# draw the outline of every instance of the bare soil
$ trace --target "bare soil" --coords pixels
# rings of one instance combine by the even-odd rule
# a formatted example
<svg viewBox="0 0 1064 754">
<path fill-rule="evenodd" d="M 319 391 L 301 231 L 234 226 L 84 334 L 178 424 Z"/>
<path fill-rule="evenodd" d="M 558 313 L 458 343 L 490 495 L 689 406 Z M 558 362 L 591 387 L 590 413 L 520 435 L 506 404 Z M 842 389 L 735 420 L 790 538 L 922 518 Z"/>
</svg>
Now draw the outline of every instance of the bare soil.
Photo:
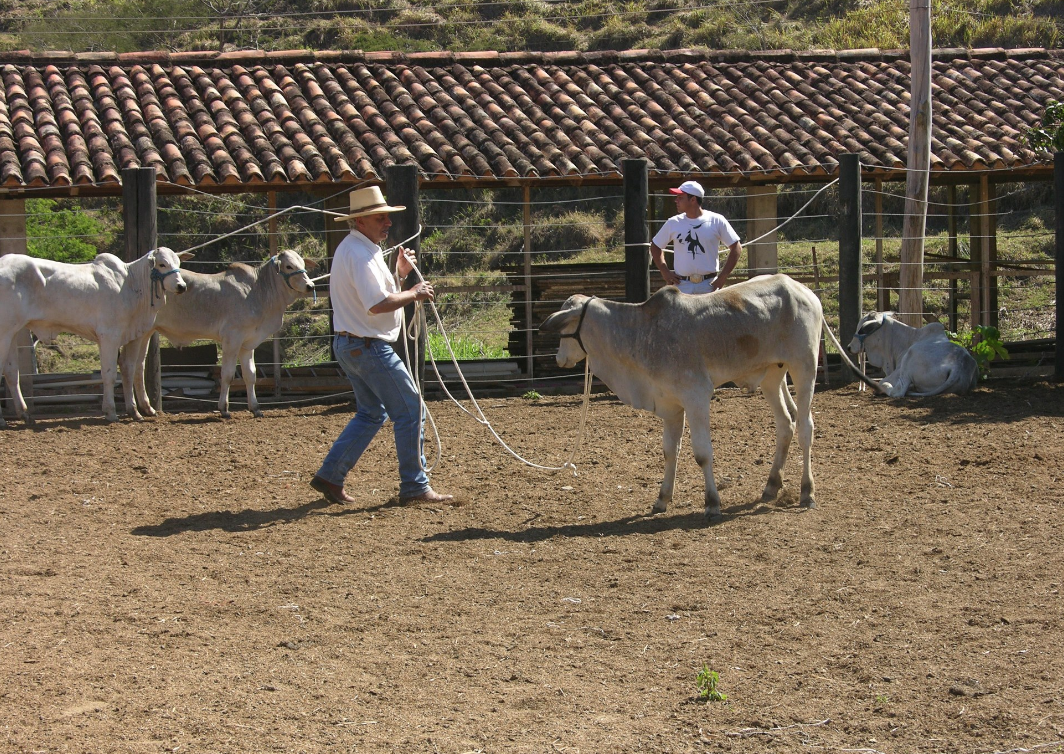
<svg viewBox="0 0 1064 754">
<path fill-rule="evenodd" d="M 603 395 L 593 398 L 576 477 L 529 468 L 506 454 L 483 427 L 446 402 L 431 403 L 444 445 L 433 486 L 458 497 L 454 506 L 399 506 L 393 444 L 387 427 L 347 481 L 355 506 L 328 505 L 306 483 L 350 414 L 348 405 L 268 410 L 265 419 L 186 413 L 108 426 L 99 419 L 46 419 L 1 433 L 0 510 L 0 750 L 18 752 L 694 752 L 707 751 L 1042 752 L 1064 747 L 1064 624 L 1061 601 L 1064 386 L 1010 383 L 981 388 L 970 396 L 894 402 L 844 387 L 817 393 L 814 456 L 819 508 L 808 512 L 797 507 L 798 448 L 792 450 L 785 493 L 772 505 L 759 503 L 775 439 L 764 399 L 722 390 L 711 415 L 724 523 L 704 526 L 701 476 L 685 442 L 675 503 L 664 515 L 648 516 L 662 472 L 660 421 Z M 567 459 L 576 439 L 580 397 L 489 399 L 481 403 L 499 433 L 530 461 L 555 466 Z M 704 666 L 717 673 L 726 701 L 700 701 L 696 673 Z"/>
</svg>

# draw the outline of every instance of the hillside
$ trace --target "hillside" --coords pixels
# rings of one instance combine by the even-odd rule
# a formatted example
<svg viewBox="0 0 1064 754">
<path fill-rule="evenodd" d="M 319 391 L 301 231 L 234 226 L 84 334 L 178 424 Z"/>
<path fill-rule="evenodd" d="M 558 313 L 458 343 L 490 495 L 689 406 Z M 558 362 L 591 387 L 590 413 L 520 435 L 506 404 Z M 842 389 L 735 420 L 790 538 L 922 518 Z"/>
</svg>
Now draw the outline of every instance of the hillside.
<svg viewBox="0 0 1064 754">
<path fill-rule="evenodd" d="M 0 0 L 0 50 L 128 51 L 150 49 L 342 49 L 418 51 L 525 50 L 542 51 L 704 47 L 714 49 L 904 48 L 908 46 L 908 3 L 903 0 L 742 0 L 726 3 L 691 0 L 607 0 L 471 2 L 464 0 L 434 3 L 399 0 L 319 0 L 313 3 L 281 0 Z M 1058 47 L 1064 0 L 959 0 L 933 7 L 933 44 L 938 47 Z"/>
</svg>

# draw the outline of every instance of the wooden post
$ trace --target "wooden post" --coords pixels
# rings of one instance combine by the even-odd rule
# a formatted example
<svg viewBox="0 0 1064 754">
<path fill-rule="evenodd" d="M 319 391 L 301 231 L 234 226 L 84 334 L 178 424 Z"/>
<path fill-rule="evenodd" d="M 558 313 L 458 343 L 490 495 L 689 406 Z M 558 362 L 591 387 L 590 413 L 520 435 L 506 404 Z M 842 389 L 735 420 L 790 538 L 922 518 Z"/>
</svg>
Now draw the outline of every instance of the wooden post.
<svg viewBox="0 0 1064 754">
<path fill-rule="evenodd" d="M 906 324 L 917 328 L 922 326 L 924 243 L 930 162 L 930 142 L 932 122 L 930 0 L 910 0 L 910 15 L 911 96 L 906 199 L 901 252 L 899 304 L 899 319 Z"/>
<path fill-rule="evenodd" d="M 1054 190 L 1055 212 L 1055 299 L 1057 303 L 1055 317 L 1055 363 L 1054 376 L 1057 381 L 1064 381 L 1064 305 L 1060 304 L 1064 301 L 1064 152 L 1057 152 L 1054 156 Z"/>
<path fill-rule="evenodd" d="M 823 380 L 825 387 L 830 384 L 829 380 L 828 367 L 826 353 L 826 336 L 822 329 L 820 336 L 820 344 L 818 356 L 823 376 Z M 822 300 L 822 292 L 816 246 L 812 246 L 811 249 L 814 283 L 814 290 L 818 298 Z"/>
<path fill-rule="evenodd" d="M 268 245 L 270 256 L 275 257 L 279 252 L 278 225 L 276 217 L 271 217 L 277 212 L 277 193 L 270 190 L 267 194 L 268 204 L 268 212 L 271 216 L 268 222 Z M 281 341 L 276 332 L 272 340 L 272 353 L 273 357 L 272 372 L 274 383 L 274 396 L 278 398 L 281 394 Z"/>
<path fill-rule="evenodd" d="M 523 253 L 525 298 L 524 302 L 526 339 L 526 374 L 530 380 L 534 380 L 534 339 L 535 333 L 533 329 L 532 273 L 531 204 L 530 185 L 526 183 L 523 188 Z"/>
<path fill-rule="evenodd" d="M 955 208 L 956 200 L 956 185 L 950 184 L 947 188 L 947 200 L 948 248 L 947 252 L 952 261 L 946 267 L 952 274 L 958 267 L 953 260 L 959 259 L 959 248 L 957 232 L 957 220 Z M 948 316 L 949 328 L 951 332 L 957 332 L 958 299 L 957 301 L 958 286 L 956 278 L 951 277 L 949 281 L 948 308 Z"/>
<path fill-rule="evenodd" d="M 26 208 L 24 199 L 0 199 L 0 256 L 13 253 L 26 254 L 28 250 L 26 227 Z M 17 351 L 20 388 L 31 416 L 34 408 L 33 397 L 34 375 L 36 371 L 36 361 L 30 331 L 24 328 L 15 337 L 13 346 Z M 0 392 L 0 400 L 5 399 L 5 393 Z"/>
<path fill-rule="evenodd" d="M 625 284 L 626 301 L 632 303 L 641 303 L 649 299 L 649 245 L 650 237 L 647 221 L 647 208 L 649 195 L 648 182 L 648 163 L 646 159 L 622 159 L 622 170 L 624 193 Z"/>
<path fill-rule="evenodd" d="M 339 245 L 350 231 L 347 223 L 338 221 L 335 215 L 324 214 L 323 218 L 326 249 L 327 269 L 323 269 L 319 274 L 331 272 L 331 264 Z M 324 203 L 324 210 L 348 214 L 350 206 L 349 192 L 327 197 Z M 318 289 L 319 295 L 329 295 L 331 290 L 331 278 L 326 278 L 323 282 L 324 290 Z M 330 304 L 329 311 L 329 333 L 335 333 L 333 308 Z M 333 347 L 333 339 L 330 337 L 330 361 L 336 361 L 336 357 Z"/>
<path fill-rule="evenodd" d="M 124 237 L 124 262 L 133 262 L 157 247 L 156 170 L 152 167 L 126 168 L 122 170 Z M 151 406 L 158 412 L 162 412 L 161 368 L 159 348 L 159 336 L 156 332 L 150 339 L 144 369 L 145 388 Z M 135 376 L 122 374 L 122 380 L 132 380 Z"/>
<path fill-rule="evenodd" d="M 994 274 L 997 270 L 997 200 L 994 187 L 989 175 L 983 173 L 980 185 L 980 191 L 983 197 L 983 204 L 986 208 L 986 220 L 983 224 L 986 234 L 986 323 L 996 327 L 998 323 L 998 276 Z"/>
<path fill-rule="evenodd" d="M 876 310 L 882 312 L 890 309 L 889 300 L 889 289 L 884 278 L 883 216 L 883 182 L 882 178 L 876 178 L 874 183 L 875 189 L 875 229 L 876 237 L 875 245 L 876 283 Z"/>
<path fill-rule="evenodd" d="M 856 331 L 857 325 L 861 317 L 863 292 L 862 269 L 861 178 L 858 154 L 847 153 L 839 156 L 839 198 L 840 206 L 839 229 L 839 338 L 841 343 L 846 344 Z M 851 381 L 850 370 L 843 368 L 844 382 Z"/>
<path fill-rule="evenodd" d="M 971 203 L 970 223 L 972 262 L 978 264 L 977 286 L 971 291 L 971 326 L 991 324 L 990 308 L 991 304 L 990 288 L 991 284 L 991 260 L 990 188 L 987 177 L 983 175 L 978 186 L 973 186 L 973 193 L 976 198 Z"/>
<path fill-rule="evenodd" d="M 390 245 L 401 242 L 417 233 L 420 226 L 420 211 L 417 167 L 413 165 L 390 165 L 385 170 L 386 201 L 391 204 L 405 206 L 405 210 L 391 214 L 392 226 L 389 239 Z M 412 376 L 416 375 L 418 384 L 424 384 L 427 337 L 426 317 L 424 310 L 411 303 L 403 310 L 409 328 L 416 328 L 417 336 L 416 342 L 402 341 L 397 345 L 397 351 L 406 364 Z M 420 251 L 421 239 L 420 234 L 405 245 L 416 253 Z M 419 282 L 414 274 L 406 279 L 405 288 L 409 289 Z M 393 255 L 388 264 L 394 269 L 397 255 Z"/>
<path fill-rule="evenodd" d="M 751 277 L 760 274 L 775 274 L 778 270 L 777 219 L 777 186 L 751 186 L 746 189 L 747 201 L 747 235 L 750 240 L 764 236 L 760 241 L 743 245 L 747 252 L 749 273 Z"/>
</svg>

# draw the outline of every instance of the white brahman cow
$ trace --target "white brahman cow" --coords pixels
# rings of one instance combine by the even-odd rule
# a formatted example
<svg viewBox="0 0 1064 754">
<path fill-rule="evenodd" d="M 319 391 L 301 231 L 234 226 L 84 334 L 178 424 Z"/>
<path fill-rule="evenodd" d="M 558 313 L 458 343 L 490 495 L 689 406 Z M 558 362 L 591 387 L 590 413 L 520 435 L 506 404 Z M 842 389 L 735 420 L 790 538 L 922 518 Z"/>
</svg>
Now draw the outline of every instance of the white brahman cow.
<svg viewBox="0 0 1064 754">
<path fill-rule="evenodd" d="M 876 312 L 861 318 L 848 349 L 857 355 L 863 350 L 867 355 L 867 362 L 882 369 L 886 376 L 880 382 L 880 387 L 891 397 L 913 396 L 918 397 L 932 396 L 947 392 L 966 393 L 978 384 L 978 366 L 973 356 L 963 347 L 949 340 L 942 324 L 934 322 L 917 329 L 894 319 L 892 312 Z"/>
<path fill-rule="evenodd" d="M 157 314 L 163 310 L 168 293 L 183 293 L 186 287 L 179 268 L 182 256 L 161 246 L 129 264 L 110 254 L 101 254 L 87 264 L 67 264 L 14 253 L 0 257 L 0 362 L 18 417 L 31 422 L 20 388 L 17 355 L 12 345 L 17 333 L 24 328 L 31 330 L 41 342 L 49 343 L 61 332 L 70 332 L 99 343 L 103 389 L 103 411 L 108 421 L 117 421 L 114 393 L 120 351 L 124 378 L 122 384 L 126 410 L 133 419 L 141 420 L 133 396 L 134 353 L 122 347 L 152 330 Z M 7 426 L 0 416 L 0 427 Z"/>
<path fill-rule="evenodd" d="M 285 309 L 298 298 L 314 294 L 315 286 L 308 276 L 305 262 L 296 251 L 286 250 L 255 267 L 235 262 L 222 272 L 211 274 L 184 271 L 188 288 L 183 296 L 168 303 L 156 319 L 153 331 L 165 336 L 174 346 L 182 347 L 196 340 L 207 339 L 218 342 L 222 349 L 221 383 L 218 407 L 222 417 L 229 418 L 229 391 L 239 362 L 248 397 L 248 407 L 257 418 L 262 415 L 255 391 L 256 369 L 253 350 L 268 337 L 280 329 Z M 140 351 L 139 368 L 135 382 L 137 399 L 144 413 L 152 415 L 145 388 L 143 366 L 151 332 L 146 332 L 133 347 Z"/>
<path fill-rule="evenodd" d="M 786 275 L 759 276 L 710 294 L 688 295 L 671 286 L 661 289 L 643 304 L 625 304 L 575 294 L 542 324 L 541 331 L 561 333 L 557 363 L 567 369 L 586 357 L 590 370 L 615 392 L 619 399 L 633 407 L 653 412 L 664 420 L 665 474 L 653 512 L 664 512 L 673 496 L 678 450 L 686 412 L 694 454 L 705 478 L 705 513 L 710 522 L 721 519 L 719 495 L 714 480 L 709 414 L 713 389 L 729 381 L 751 391 L 760 386 L 772 409 L 776 426 L 776 451 L 761 501 L 773 501 L 783 485 L 782 470 L 795 429 L 804 455 L 800 501 L 805 508 L 815 508 L 811 455 L 813 432 L 811 404 L 816 376 L 820 332 L 823 325 L 822 307 L 815 294 Z M 792 400 L 785 379 L 789 372 L 796 390 Z"/>
</svg>

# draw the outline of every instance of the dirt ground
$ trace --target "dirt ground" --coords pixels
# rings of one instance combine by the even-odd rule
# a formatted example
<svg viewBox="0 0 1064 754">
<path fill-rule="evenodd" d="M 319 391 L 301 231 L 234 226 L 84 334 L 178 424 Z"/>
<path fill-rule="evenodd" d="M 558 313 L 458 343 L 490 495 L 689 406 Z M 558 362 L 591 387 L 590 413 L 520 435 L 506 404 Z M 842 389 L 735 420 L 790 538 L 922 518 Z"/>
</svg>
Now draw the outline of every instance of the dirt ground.
<svg viewBox="0 0 1064 754">
<path fill-rule="evenodd" d="M 662 472 L 660 421 L 601 394 L 593 399 L 576 477 L 528 468 L 505 453 L 484 428 L 446 402 L 431 403 L 444 445 L 433 486 L 458 497 L 453 507 L 398 506 L 395 454 L 387 427 L 347 481 L 357 505 L 330 506 L 306 484 L 350 413 L 348 405 L 269 409 L 264 419 L 185 413 L 109 426 L 99 419 L 46 419 L 0 433 L 0 674 L 0 750 L 18 752 L 698 752 L 702 751 L 1043 752 L 1064 748 L 1064 644 L 1061 468 L 1064 463 L 1064 386 L 1013 382 L 981 388 L 971 395 L 896 402 L 844 387 L 817 392 L 814 459 L 819 509 L 797 508 L 798 452 L 787 463 L 787 488 L 775 504 L 759 504 L 775 434 L 763 397 L 719 391 L 711 419 L 725 521 L 704 526 L 701 477 L 685 442 L 675 503 L 666 514 L 648 516 Z M 575 444 L 580 398 L 488 399 L 481 403 L 500 435 L 531 462 L 559 466 Z M 696 675 L 703 666 L 717 673 L 726 701 L 700 701 Z"/>
</svg>

